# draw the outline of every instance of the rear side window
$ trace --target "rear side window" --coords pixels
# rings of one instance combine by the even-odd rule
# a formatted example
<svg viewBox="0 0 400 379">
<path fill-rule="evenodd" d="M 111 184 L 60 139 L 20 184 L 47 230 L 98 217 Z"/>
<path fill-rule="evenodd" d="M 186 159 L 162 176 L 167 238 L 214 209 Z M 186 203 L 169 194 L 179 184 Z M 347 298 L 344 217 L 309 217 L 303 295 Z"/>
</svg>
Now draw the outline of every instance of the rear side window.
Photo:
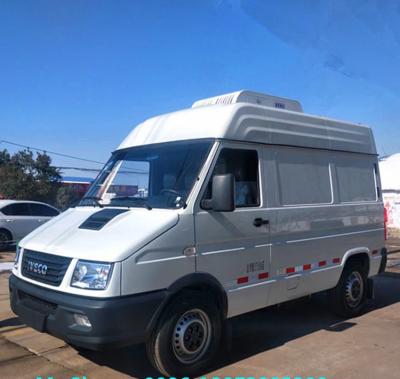
<svg viewBox="0 0 400 379">
<path fill-rule="evenodd" d="M 12 204 L 8 205 L 1 209 L 1 211 L 4 215 L 13 216 L 31 216 L 31 212 L 28 204 L 26 203 L 14 203 L 16 204 Z"/>
<path fill-rule="evenodd" d="M 375 169 L 374 165 L 370 160 L 358 159 L 353 157 L 346 160 L 341 158 L 336 164 L 336 171 L 339 193 L 340 202 L 372 201 L 377 201 L 377 195 L 376 188 Z"/>
<path fill-rule="evenodd" d="M 308 150 L 293 149 L 289 148 L 285 149 L 283 148 L 276 154 L 276 158 L 281 205 L 324 204 L 331 203 L 332 199 L 331 178 L 330 174 L 329 163 L 324 154 Z"/>
<path fill-rule="evenodd" d="M 56 216 L 60 213 L 59 212 L 52 208 L 48 206 L 41 204 L 32 203 L 30 204 L 32 215 L 35 216 L 42 216 L 49 217 Z"/>
<path fill-rule="evenodd" d="M 235 207 L 252 207 L 260 205 L 260 193 L 258 175 L 258 155 L 256 150 L 224 148 L 222 149 L 218 158 L 210 181 L 207 188 L 204 198 L 212 198 L 212 190 L 211 186 L 213 175 L 232 174 L 235 176 L 235 190 L 236 194 Z"/>
</svg>

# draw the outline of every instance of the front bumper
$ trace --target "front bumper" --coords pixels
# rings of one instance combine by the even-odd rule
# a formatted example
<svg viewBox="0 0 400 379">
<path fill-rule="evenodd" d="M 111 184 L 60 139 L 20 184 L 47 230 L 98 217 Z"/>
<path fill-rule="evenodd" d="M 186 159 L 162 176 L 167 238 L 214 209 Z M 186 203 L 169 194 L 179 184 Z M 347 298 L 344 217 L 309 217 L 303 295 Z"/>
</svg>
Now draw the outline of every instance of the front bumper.
<svg viewBox="0 0 400 379">
<path fill-rule="evenodd" d="M 146 337 L 152 318 L 165 298 L 166 291 L 158 291 L 142 294 L 102 299 L 98 298 L 89 298 L 47 289 L 37 286 L 11 275 L 9 279 L 10 301 L 12 310 L 28 325 L 41 332 L 46 332 L 62 339 L 71 344 L 93 350 L 101 350 L 143 342 Z M 73 314 L 85 314 L 91 323 L 92 327 L 82 326 L 75 323 Z"/>
</svg>

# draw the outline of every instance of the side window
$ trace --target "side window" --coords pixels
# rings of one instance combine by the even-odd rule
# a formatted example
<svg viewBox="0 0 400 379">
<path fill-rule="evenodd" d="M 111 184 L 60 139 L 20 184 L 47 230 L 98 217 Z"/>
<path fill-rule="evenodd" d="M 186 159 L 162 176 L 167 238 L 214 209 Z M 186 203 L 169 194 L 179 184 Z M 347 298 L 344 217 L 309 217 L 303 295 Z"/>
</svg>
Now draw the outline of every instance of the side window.
<svg viewBox="0 0 400 379">
<path fill-rule="evenodd" d="M 48 217 L 57 216 L 59 213 L 54 209 L 45 205 L 33 203 L 30 204 L 32 215 L 35 216 L 43 216 Z"/>
<path fill-rule="evenodd" d="M 30 208 L 29 207 L 27 203 L 14 203 L 16 204 L 11 204 L 5 207 L 1 210 L 4 215 L 13 216 L 31 216 Z"/>
<path fill-rule="evenodd" d="M 377 195 L 375 172 L 374 164 L 369 159 L 358 159 L 349 156 L 349 159 L 339 159 L 336 163 L 336 171 L 339 193 L 340 202 L 372 201 L 376 201 L 378 196 Z"/>
<path fill-rule="evenodd" d="M 282 205 L 319 204 L 329 203 L 332 201 L 331 180 L 329 166 L 329 162 L 318 152 L 314 152 L 309 150 L 289 148 L 280 148 L 276 155 L 280 197 Z"/>
<path fill-rule="evenodd" d="M 236 199 L 235 203 L 236 207 L 252 207 L 260 205 L 260 194 L 258 174 L 258 156 L 257 151 L 253 150 L 224 148 L 221 151 L 215 166 L 210 182 L 209 182 L 205 193 L 204 198 L 212 198 L 212 178 L 214 175 L 231 174 L 235 175 L 236 195 Z"/>
</svg>

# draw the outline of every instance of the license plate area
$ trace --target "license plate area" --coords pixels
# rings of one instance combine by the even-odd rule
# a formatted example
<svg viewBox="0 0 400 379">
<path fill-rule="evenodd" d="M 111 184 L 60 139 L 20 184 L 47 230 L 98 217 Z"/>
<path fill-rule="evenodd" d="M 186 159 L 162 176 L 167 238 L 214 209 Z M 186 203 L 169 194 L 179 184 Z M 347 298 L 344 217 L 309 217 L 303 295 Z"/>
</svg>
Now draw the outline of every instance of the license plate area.
<svg viewBox="0 0 400 379">
<path fill-rule="evenodd" d="M 31 295 L 25 292 L 19 290 L 18 292 L 18 296 L 19 300 L 24 306 L 36 311 L 45 315 L 52 314 L 54 314 L 57 308 L 57 305 L 53 303 L 47 301 Z"/>
</svg>

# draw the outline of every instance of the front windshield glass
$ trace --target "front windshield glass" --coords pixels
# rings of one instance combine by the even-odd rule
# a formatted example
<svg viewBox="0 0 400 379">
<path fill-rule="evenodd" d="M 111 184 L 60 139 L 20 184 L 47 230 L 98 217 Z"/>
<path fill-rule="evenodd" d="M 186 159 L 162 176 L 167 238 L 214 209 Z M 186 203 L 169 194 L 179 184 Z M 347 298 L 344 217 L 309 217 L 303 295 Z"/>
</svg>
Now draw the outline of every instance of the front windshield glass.
<svg viewBox="0 0 400 379">
<path fill-rule="evenodd" d="M 82 205 L 118 206 L 127 207 L 166 208 L 180 208 L 186 204 L 186 200 L 197 178 L 211 146 L 212 141 L 186 141 L 136 147 L 114 153 L 79 204 Z"/>
</svg>

